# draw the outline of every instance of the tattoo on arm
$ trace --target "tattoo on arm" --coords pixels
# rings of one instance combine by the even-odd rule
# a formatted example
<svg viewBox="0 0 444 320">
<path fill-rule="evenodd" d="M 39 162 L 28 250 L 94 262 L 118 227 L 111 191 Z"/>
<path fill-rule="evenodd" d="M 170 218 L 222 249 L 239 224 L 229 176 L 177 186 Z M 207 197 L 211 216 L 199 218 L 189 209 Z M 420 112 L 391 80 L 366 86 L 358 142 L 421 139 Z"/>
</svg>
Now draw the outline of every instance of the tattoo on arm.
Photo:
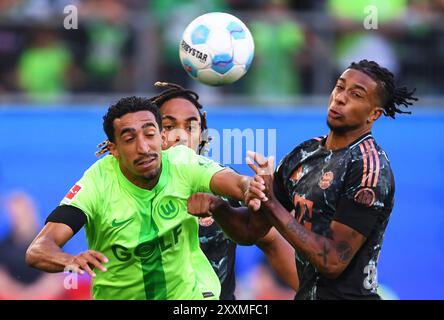
<svg viewBox="0 0 444 320">
<path fill-rule="evenodd" d="M 338 259 L 341 263 L 347 263 L 350 258 L 352 257 L 352 249 L 349 244 L 345 241 L 340 241 L 336 246 L 337 255 Z"/>
<path fill-rule="evenodd" d="M 330 251 L 330 248 L 328 243 L 326 242 L 328 241 L 324 241 L 322 251 L 317 254 L 318 256 L 322 257 L 324 265 L 327 266 L 328 259 L 328 255 Z"/>
<path fill-rule="evenodd" d="M 352 257 L 353 251 L 351 245 L 346 241 L 341 241 L 332 247 L 333 243 L 331 243 L 328 239 L 331 234 L 328 234 L 326 238 L 318 234 L 314 234 L 314 240 L 318 243 L 321 248 L 317 253 L 313 252 L 307 255 L 313 258 L 320 257 L 324 266 L 328 266 L 328 261 L 329 255 L 332 251 L 332 249 L 335 249 L 337 257 L 340 263 L 347 264 Z M 304 226 L 299 224 L 295 219 L 289 219 L 291 220 L 287 223 L 287 227 L 289 231 L 295 234 L 302 243 L 306 243 L 310 235 L 308 230 Z"/>
<path fill-rule="evenodd" d="M 294 233 L 299 237 L 300 241 L 304 243 L 306 242 L 308 237 L 308 233 L 304 226 L 301 225 L 296 222 L 296 220 L 292 219 L 290 219 L 290 221 L 287 225 L 287 227 L 290 231 Z"/>
</svg>

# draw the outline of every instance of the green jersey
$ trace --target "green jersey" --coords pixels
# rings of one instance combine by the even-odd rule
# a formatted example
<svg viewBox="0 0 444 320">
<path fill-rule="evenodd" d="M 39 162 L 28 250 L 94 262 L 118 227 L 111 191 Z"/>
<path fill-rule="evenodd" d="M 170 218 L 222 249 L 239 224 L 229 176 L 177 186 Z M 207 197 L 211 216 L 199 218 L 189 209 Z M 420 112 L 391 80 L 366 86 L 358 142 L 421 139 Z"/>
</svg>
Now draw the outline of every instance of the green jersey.
<svg viewBox="0 0 444 320">
<path fill-rule="evenodd" d="M 204 157 L 196 155 L 192 150 L 184 146 L 176 146 L 162 152 L 162 168 L 159 180 L 155 187 L 151 190 L 142 189 L 133 184 L 122 174 L 117 159 L 109 155 L 99 160 L 86 171 L 83 176 L 63 199 L 61 204 L 74 206 L 82 210 L 87 216 L 85 227 L 89 248 L 103 253 L 109 260 L 106 272 L 96 271 L 97 276 L 93 280 L 93 298 L 98 299 L 219 299 L 220 284 L 217 276 L 199 246 L 197 218 L 187 213 L 187 201 L 191 194 L 198 192 L 210 192 L 210 180 L 215 173 L 224 169 L 216 163 Z"/>
</svg>

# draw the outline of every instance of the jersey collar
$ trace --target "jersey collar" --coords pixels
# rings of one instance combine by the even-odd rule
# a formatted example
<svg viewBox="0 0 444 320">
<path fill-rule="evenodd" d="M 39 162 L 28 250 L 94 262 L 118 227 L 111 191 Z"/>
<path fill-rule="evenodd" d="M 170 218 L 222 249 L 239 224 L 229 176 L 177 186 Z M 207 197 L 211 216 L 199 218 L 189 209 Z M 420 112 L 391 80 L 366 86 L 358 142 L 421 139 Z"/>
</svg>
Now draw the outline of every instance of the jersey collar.
<svg viewBox="0 0 444 320">
<path fill-rule="evenodd" d="M 364 134 L 351 143 L 348 147 L 348 149 L 351 149 L 358 145 L 365 140 L 373 137 L 371 132 L 368 132 Z"/>
<path fill-rule="evenodd" d="M 129 191 L 137 196 L 143 197 L 147 197 L 151 198 L 155 196 L 166 184 L 168 177 L 169 166 L 162 161 L 161 167 L 161 171 L 160 175 L 159 180 L 155 186 L 150 190 L 144 189 L 137 186 L 131 182 L 125 177 L 120 168 L 119 163 L 117 159 L 115 159 L 115 170 L 116 170 L 119 182 Z"/>
<path fill-rule="evenodd" d="M 343 150 L 347 149 L 351 149 L 358 145 L 365 140 L 373 137 L 371 132 L 368 132 L 362 135 L 352 142 L 347 146 L 343 148 L 336 150 L 334 150 L 334 152 Z M 319 141 L 321 147 L 325 149 L 325 145 L 328 135 L 325 135 L 322 140 Z"/>
</svg>

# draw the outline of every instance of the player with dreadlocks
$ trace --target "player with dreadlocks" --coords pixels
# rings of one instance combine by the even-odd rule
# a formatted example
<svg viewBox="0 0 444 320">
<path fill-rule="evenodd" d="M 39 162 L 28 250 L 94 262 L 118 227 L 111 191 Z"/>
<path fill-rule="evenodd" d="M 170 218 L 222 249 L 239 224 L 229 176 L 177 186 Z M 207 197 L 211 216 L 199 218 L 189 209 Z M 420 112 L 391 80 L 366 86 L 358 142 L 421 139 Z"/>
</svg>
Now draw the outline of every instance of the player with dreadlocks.
<svg viewBox="0 0 444 320">
<path fill-rule="evenodd" d="M 392 118 L 397 114 L 408 113 L 401 110 L 399 106 L 409 107 L 417 98 L 405 87 L 397 87 L 393 74 L 373 61 L 362 60 L 357 63 L 352 63 L 339 77 L 329 99 L 327 123 L 330 130 L 327 136 L 315 138 L 301 143 L 283 159 L 272 176 L 273 161 L 254 153 L 249 154 L 257 164 L 252 162 L 248 164 L 257 174 L 251 183 L 246 198 L 249 207 L 265 217 L 295 249 L 297 270 L 300 283 L 295 299 L 380 299 L 377 290 L 377 265 L 384 234 L 394 203 L 395 183 L 389 160 L 385 152 L 376 142 L 371 132 L 374 122 L 383 114 Z M 244 230 L 233 217 L 225 217 L 225 221 L 236 221 L 231 227 L 233 231 Z M 294 209 L 295 217 L 291 213 Z"/>
<path fill-rule="evenodd" d="M 409 106 L 418 99 L 405 87 L 397 87 L 392 72 L 372 61 L 362 60 L 357 63 L 352 63 L 340 76 L 330 96 L 327 121 L 330 131 L 328 135 L 303 142 L 285 157 L 275 172 L 273 180 L 271 175 L 257 175 L 249 190 L 249 197 L 261 199 L 261 211 L 296 250 L 296 262 L 301 285 L 295 299 L 379 299 L 376 268 L 384 234 L 394 203 L 395 183 L 389 160 L 385 152 L 376 142 L 371 132 L 374 122 L 383 114 L 392 118 L 397 114 L 406 113 L 397 106 Z M 252 162 L 249 166 L 259 174 L 270 166 L 260 156 L 252 154 L 255 160 L 261 162 L 257 168 Z M 297 215 L 294 219 L 288 212 L 294 209 Z"/>
<path fill-rule="evenodd" d="M 210 139 L 207 126 L 206 115 L 202 110 L 198 94 L 173 83 L 156 82 L 155 86 L 166 89 L 150 100 L 158 106 L 162 116 L 162 125 L 166 138 L 163 148 L 167 149 L 178 144 L 185 144 L 200 155 L 204 155 Z M 235 289 L 235 263 L 236 243 L 226 236 L 211 216 L 199 218 L 199 236 L 201 247 L 217 274 L 221 282 L 221 292 L 220 299 L 225 300 L 235 299 L 234 293 Z M 285 279 L 289 279 L 290 285 L 295 288 L 296 271 L 294 263 L 288 265 L 288 255 L 294 254 L 291 246 L 274 230 L 264 237 L 255 242 L 266 254 L 275 271 Z M 238 200 L 226 199 L 227 213 L 242 206 Z M 242 239 L 236 238 L 243 244 L 251 244 Z M 206 193 L 205 198 L 214 196 Z"/>
<path fill-rule="evenodd" d="M 106 145 L 110 154 L 96 161 L 83 175 L 48 217 L 42 230 L 27 250 L 26 261 L 31 266 L 49 272 L 73 271 L 77 273 L 88 273 L 93 279 L 93 295 L 95 299 L 188 299 L 218 299 L 220 295 L 220 281 L 200 247 L 198 235 L 198 219 L 188 214 L 187 199 L 198 190 L 243 200 L 251 179 L 226 168 L 182 145 L 162 150 L 163 136 L 161 115 L 158 107 L 149 99 L 133 96 L 123 98 L 111 105 L 103 118 L 103 127 L 109 141 Z M 88 242 L 88 251 L 73 255 L 63 251 L 62 247 L 84 226 Z"/>
</svg>

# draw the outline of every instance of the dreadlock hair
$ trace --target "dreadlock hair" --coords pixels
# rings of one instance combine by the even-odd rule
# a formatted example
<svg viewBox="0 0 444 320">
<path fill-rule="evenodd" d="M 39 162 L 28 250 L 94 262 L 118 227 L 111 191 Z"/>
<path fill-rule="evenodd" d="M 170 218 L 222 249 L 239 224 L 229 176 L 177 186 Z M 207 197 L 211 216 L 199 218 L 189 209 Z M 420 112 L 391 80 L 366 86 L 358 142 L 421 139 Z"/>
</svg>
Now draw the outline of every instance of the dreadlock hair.
<svg viewBox="0 0 444 320">
<path fill-rule="evenodd" d="M 410 91 L 405 87 L 397 87 L 395 83 L 394 76 L 389 70 L 383 67 L 379 66 L 379 64 L 374 61 L 369 61 L 365 59 L 357 63 L 355 62 L 351 63 L 348 69 L 353 69 L 361 71 L 378 83 L 379 90 L 382 107 L 384 110 L 384 115 L 395 119 L 395 113 L 404 114 L 411 114 L 411 112 L 402 111 L 398 106 L 403 105 L 407 108 L 414 103 L 409 101 L 416 101 L 419 99 L 413 96 L 416 88 Z"/>
<path fill-rule="evenodd" d="M 158 108 L 152 103 L 150 99 L 140 97 L 133 96 L 122 98 L 116 103 L 108 108 L 107 112 L 103 118 L 103 128 L 106 134 L 108 139 L 98 145 L 99 151 L 95 153 L 97 157 L 105 153 L 109 152 L 109 142 L 115 142 L 115 138 L 113 121 L 129 113 L 132 113 L 140 111 L 148 111 L 153 114 L 158 125 L 160 130 L 162 129 L 162 123 L 160 113 Z"/>
<path fill-rule="evenodd" d="M 200 116 L 201 120 L 200 126 L 201 126 L 202 137 L 201 142 L 199 146 L 198 153 L 201 154 L 205 154 L 207 146 L 212 139 L 208 135 L 206 116 L 206 112 L 202 112 L 202 105 L 198 102 L 199 97 L 197 93 L 191 90 L 183 88 L 183 87 L 177 84 L 165 82 L 157 82 L 153 85 L 160 88 L 167 88 L 156 96 L 150 99 L 156 106 L 160 109 L 164 103 L 172 99 L 177 98 L 182 98 L 187 100 L 191 102 L 196 108 Z"/>
</svg>

